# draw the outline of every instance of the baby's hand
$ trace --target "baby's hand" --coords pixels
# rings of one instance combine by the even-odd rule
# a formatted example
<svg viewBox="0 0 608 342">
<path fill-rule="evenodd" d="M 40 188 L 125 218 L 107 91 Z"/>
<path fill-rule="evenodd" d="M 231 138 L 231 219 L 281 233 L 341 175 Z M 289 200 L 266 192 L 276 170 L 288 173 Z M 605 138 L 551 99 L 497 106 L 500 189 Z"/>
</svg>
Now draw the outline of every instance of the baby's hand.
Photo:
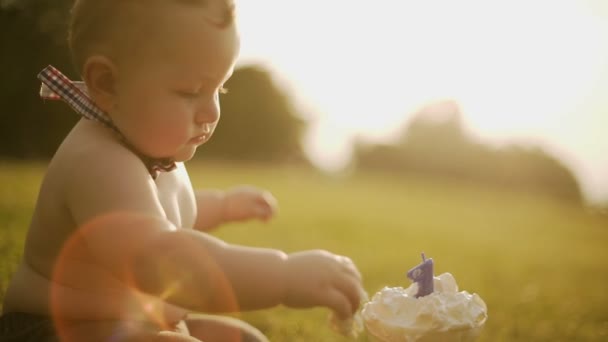
<svg viewBox="0 0 608 342">
<path fill-rule="evenodd" d="M 223 219 L 225 222 L 232 221 L 241 221 L 251 219 L 259 219 L 263 221 L 268 221 L 275 214 L 277 206 L 277 201 L 270 192 L 250 186 L 240 186 L 235 188 L 228 190 L 225 195 L 223 206 Z"/>
<path fill-rule="evenodd" d="M 365 292 L 362 287 L 360 273 L 352 261 L 347 257 L 337 255 L 321 250 L 294 253 L 289 255 L 286 264 L 286 289 L 284 304 L 293 307 L 301 307 L 326 306 L 334 311 L 340 319 L 349 319 L 358 309 L 361 299 L 361 295 Z"/>
</svg>

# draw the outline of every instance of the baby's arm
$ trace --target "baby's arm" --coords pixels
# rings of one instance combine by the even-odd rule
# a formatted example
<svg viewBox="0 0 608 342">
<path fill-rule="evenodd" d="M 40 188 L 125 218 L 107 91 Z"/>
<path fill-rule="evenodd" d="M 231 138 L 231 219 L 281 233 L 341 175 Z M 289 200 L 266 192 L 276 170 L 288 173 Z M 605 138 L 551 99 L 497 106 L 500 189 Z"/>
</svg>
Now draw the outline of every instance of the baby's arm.
<svg viewBox="0 0 608 342">
<path fill-rule="evenodd" d="M 161 296 L 177 305 L 203 311 L 234 310 L 233 303 L 238 302 L 244 306 L 268 307 L 279 304 L 283 298 L 285 253 L 274 249 L 254 248 L 229 245 L 204 233 L 188 229 L 178 229 L 168 221 L 156 193 L 156 186 L 139 159 L 124 149 L 110 147 L 100 153 L 83 155 L 71 171 L 66 188 L 67 205 L 76 223 L 83 242 L 95 261 L 122 281 L 133 283 L 145 292 Z"/>
<path fill-rule="evenodd" d="M 276 211 L 277 205 L 277 201 L 269 192 L 250 186 L 238 186 L 227 191 L 215 190 L 199 190 L 195 192 L 197 207 L 197 217 L 194 228 L 203 231 L 209 231 L 224 223 L 235 221 L 242 221 L 250 219 L 259 219 L 265 221 L 269 220 L 273 216 Z"/>
<path fill-rule="evenodd" d="M 283 303 L 295 307 L 328 306 L 345 318 L 358 307 L 361 283 L 360 276 L 350 259 L 322 251 L 309 251 L 287 255 L 279 250 L 231 245 L 209 235 L 195 230 L 177 228 L 168 221 L 156 194 L 156 188 L 140 161 L 127 151 L 116 149 L 103 154 L 91 155 L 89 160 L 79 163 L 73 173 L 66 195 L 69 208 L 79 227 L 79 234 L 94 260 L 122 281 L 177 305 L 194 310 L 210 312 L 264 308 Z"/>
</svg>

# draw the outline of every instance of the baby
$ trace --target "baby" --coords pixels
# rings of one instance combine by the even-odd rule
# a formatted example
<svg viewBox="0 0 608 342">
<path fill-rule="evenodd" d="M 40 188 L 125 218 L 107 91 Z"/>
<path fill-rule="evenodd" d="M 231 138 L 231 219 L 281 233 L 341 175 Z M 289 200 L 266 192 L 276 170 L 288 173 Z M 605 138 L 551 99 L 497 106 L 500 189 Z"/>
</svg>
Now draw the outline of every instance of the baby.
<svg viewBox="0 0 608 342">
<path fill-rule="evenodd" d="M 246 323 L 214 314 L 272 307 L 280 304 L 296 308 L 325 306 L 346 320 L 358 309 L 362 290 L 360 273 L 349 258 L 318 250 L 287 254 L 279 250 L 231 245 L 205 233 L 225 222 L 253 219 L 270 220 L 276 208 L 275 199 L 267 192 L 247 185 L 226 190 L 193 191 L 184 162 L 192 158 L 198 146 L 210 140 L 220 117 L 219 95 L 233 71 L 240 46 L 234 18 L 234 5 L 228 0 L 77 0 L 73 8 L 69 40 L 75 64 L 84 81 L 84 87 L 71 82 L 52 66 L 40 73 L 46 98 L 61 98 L 83 116 L 65 139 L 52 159 L 42 184 L 26 242 L 24 255 L 7 291 L 0 320 L 0 341 L 267 341 L 259 331 Z"/>
</svg>

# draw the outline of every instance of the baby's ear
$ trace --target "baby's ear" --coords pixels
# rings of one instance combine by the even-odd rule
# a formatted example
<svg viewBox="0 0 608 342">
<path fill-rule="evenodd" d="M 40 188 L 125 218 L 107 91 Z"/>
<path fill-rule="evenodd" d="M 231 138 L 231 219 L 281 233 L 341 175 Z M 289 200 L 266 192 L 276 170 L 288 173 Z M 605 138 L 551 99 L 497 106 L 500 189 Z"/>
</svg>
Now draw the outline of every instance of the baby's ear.
<svg viewBox="0 0 608 342">
<path fill-rule="evenodd" d="M 116 79 L 117 71 L 114 65 L 107 57 L 101 56 L 91 56 L 86 62 L 83 68 L 83 72 L 82 77 L 87 86 L 89 94 L 94 101 L 104 112 L 108 113 L 114 105 L 116 93 Z"/>
</svg>

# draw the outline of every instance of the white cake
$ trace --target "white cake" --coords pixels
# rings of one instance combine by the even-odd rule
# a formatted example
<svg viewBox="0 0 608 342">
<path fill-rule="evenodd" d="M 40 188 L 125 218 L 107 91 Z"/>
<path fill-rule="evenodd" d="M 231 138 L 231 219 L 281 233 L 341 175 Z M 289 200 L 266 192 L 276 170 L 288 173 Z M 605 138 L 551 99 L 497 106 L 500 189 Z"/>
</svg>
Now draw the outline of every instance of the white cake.
<svg viewBox="0 0 608 342">
<path fill-rule="evenodd" d="M 434 292 L 426 296 L 417 298 L 414 296 L 418 291 L 418 285 L 414 283 L 406 289 L 399 287 L 385 287 L 374 295 L 371 301 L 365 304 L 361 313 L 365 327 L 369 334 L 377 340 L 383 342 L 408 342 L 415 341 L 419 342 L 436 341 L 474 341 L 487 318 L 487 307 L 484 301 L 478 295 L 459 290 L 454 277 L 449 273 L 445 273 L 434 278 Z"/>
</svg>

